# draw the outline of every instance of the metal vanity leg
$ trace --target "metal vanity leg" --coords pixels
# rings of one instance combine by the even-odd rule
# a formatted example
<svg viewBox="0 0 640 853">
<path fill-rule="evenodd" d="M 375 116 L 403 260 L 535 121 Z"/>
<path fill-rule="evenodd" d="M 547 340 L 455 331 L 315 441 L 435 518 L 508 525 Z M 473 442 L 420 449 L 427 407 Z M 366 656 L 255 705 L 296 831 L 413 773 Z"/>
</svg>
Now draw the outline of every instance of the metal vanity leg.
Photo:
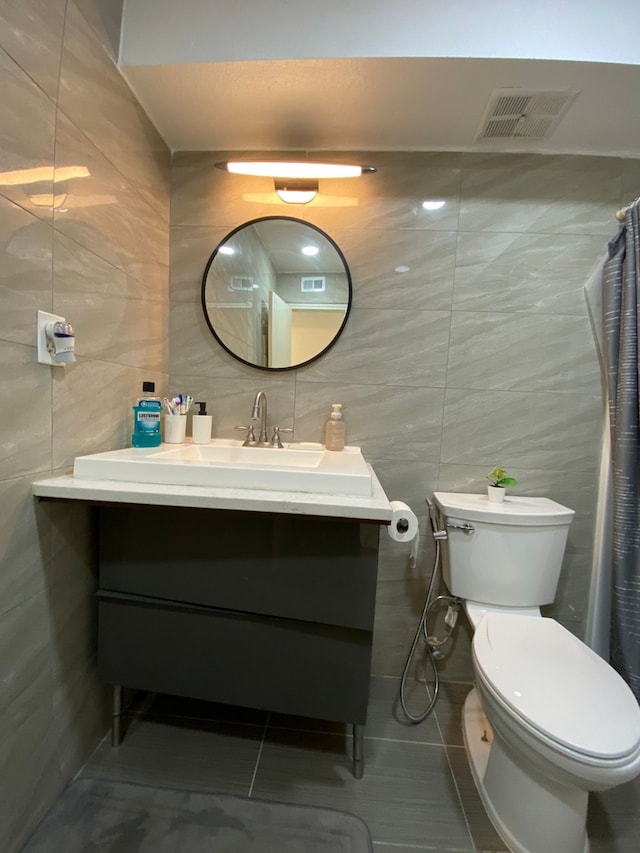
<svg viewBox="0 0 640 853">
<path fill-rule="evenodd" d="M 353 777 L 360 780 L 363 776 L 364 740 L 364 725 L 353 724 Z"/>
<path fill-rule="evenodd" d="M 123 696 L 123 689 L 121 685 L 113 685 L 112 715 L 111 738 L 112 747 L 117 747 L 121 744 L 122 738 L 122 718 Z"/>
</svg>

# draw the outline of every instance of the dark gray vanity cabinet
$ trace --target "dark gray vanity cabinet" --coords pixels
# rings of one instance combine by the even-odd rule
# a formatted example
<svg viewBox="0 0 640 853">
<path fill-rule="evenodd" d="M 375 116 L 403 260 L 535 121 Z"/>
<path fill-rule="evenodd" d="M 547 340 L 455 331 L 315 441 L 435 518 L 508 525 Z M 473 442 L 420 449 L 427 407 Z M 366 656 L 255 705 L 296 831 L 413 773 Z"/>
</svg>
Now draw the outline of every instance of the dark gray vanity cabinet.
<svg viewBox="0 0 640 853">
<path fill-rule="evenodd" d="M 111 684 L 281 712 L 347 722 L 360 727 L 366 721 L 375 602 L 379 523 L 356 520 L 204 509 L 123 505 L 99 507 L 99 593 L 98 666 L 100 678 Z"/>
</svg>

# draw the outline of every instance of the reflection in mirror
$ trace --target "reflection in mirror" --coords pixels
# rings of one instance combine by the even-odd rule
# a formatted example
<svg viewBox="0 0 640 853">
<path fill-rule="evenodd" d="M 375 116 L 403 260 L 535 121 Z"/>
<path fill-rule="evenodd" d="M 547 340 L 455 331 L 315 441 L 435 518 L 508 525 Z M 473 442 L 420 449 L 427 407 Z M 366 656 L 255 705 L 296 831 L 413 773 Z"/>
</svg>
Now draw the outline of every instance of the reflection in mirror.
<svg viewBox="0 0 640 853">
<path fill-rule="evenodd" d="M 283 370 L 301 366 L 317 358 L 333 345 L 344 327 L 351 307 L 352 287 L 350 273 L 344 256 L 333 240 L 318 228 L 298 219 L 286 217 L 264 217 L 244 224 L 228 234 L 211 255 L 205 270 L 202 286 L 202 304 L 206 320 L 214 336 L 229 353 L 244 363 L 263 369 Z"/>
</svg>

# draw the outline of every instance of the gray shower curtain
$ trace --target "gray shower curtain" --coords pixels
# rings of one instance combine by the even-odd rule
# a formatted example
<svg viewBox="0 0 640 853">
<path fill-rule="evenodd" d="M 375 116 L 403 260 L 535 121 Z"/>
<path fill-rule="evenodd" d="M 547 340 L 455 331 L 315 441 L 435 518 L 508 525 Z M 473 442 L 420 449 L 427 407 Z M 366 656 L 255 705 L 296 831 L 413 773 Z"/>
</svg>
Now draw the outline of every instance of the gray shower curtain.
<svg viewBox="0 0 640 853">
<path fill-rule="evenodd" d="M 640 202 L 636 201 L 627 210 L 624 222 L 617 236 L 608 245 L 608 255 L 603 268 L 602 310 L 603 358 L 608 397 L 611 447 L 612 500 L 611 515 L 611 562 L 612 576 L 610 653 L 611 663 L 629 685 L 640 703 L 640 411 L 639 382 L 640 364 L 638 346 L 640 323 L 638 277 L 640 270 Z"/>
</svg>

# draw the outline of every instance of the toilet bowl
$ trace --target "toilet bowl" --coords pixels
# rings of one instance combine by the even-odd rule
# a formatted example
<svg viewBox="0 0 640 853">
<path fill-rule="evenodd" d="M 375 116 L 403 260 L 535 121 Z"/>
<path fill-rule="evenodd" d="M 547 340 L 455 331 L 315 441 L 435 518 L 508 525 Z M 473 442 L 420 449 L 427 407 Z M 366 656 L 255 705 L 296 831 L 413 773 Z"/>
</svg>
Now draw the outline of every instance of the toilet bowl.
<svg viewBox="0 0 640 853">
<path fill-rule="evenodd" d="M 589 849 L 585 826 L 589 791 L 606 789 L 629 781 L 640 773 L 640 709 L 630 689 L 611 667 L 555 620 L 541 616 L 540 607 L 554 598 L 572 511 L 544 498 L 512 499 L 506 511 L 490 506 L 482 495 L 434 494 L 447 536 L 442 570 L 450 593 L 461 597 L 473 630 L 472 651 L 476 685 L 467 698 L 463 713 L 463 734 L 472 774 L 486 811 L 499 834 L 513 853 L 586 853 Z M 461 590 L 475 593 L 475 600 L 462 596 Z"/>
</svg>

